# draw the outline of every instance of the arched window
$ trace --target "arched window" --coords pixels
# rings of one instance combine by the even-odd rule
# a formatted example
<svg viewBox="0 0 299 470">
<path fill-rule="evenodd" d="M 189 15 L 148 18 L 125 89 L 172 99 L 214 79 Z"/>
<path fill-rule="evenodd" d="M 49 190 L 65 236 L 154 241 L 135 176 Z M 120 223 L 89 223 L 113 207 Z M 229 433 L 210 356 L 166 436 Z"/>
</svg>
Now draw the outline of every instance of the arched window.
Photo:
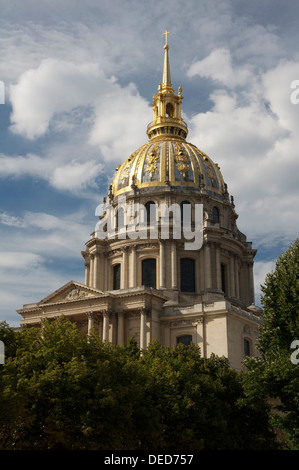
<svg viewBox="0 0 299 470">
<path fill-rule="evenodd" d="M 113 268 L 113 290 L 117 290 L 120 289 L 120 285 L 121 269 L 121 264 L 115 264 Z"/>
<path fill-rule="evenodd" d="M 150 225 L 154 225 L 156 221 L 156 206 L 155 202 L 151 201 L 148 201 L 145 205 L 146 212 L 146 216 L 147 224 Z"/>
<path fill-rule="evenodd" d="M 156 288 L 156 259 L 152 259 L 150 258 L 142 261 L 142 285 L 150 287 Z"/>
<path fill-rule="evenodd" d="M 181 258 L 180 261 L 180 271 L 181 287 L 181 291 L 184 292 L 195 292 L 195 263 L 194 259 L 188 258 Z"/>
<path fill-rule="evenodd" d="M 214 205 L 212 212 L 212 218 L 213 222 L 219 223 L 220 219 L 219 214 L 219 209 L 215 206 Z"/>
<path fill-rule="evenodd" d="M 250 340 L 249 340 L 245 338 L 244 339 L 244 356 L 247 357 L 245 356 L 250 356 L 251 354 Z"/>
<path fill-rule="evenodd" d="M 190 226 L 192 221 L 192 212 L 191 203 L 187 201 L 184 201 L 180 203 L 181 222 L 181 225 L 185 225 Z"/>
<path fill-rule="evenodd" d="M 180 344 L 181 343 L 187 346 L 189 346 L 192 342 L 192 335 L 183 335 L 178 337 L 177 338 L 177 344 Z"/>
<path fill-rule="evenodd" d="M 172 103 L 167 103 L 166 108 L 166 114 L 167 116 L 172 118 L 174 114 L 174 109 Z"/>
</svg>

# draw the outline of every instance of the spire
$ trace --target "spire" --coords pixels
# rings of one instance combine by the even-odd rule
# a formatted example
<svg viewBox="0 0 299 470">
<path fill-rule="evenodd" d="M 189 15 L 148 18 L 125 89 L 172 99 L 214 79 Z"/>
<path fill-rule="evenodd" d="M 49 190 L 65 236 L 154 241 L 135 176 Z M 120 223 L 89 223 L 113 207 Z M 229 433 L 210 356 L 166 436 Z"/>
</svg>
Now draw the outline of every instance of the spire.
<svg viewBox="0 0 299 470">
<path fill-rule="evenodd" d="M 162 34 L 165 35 L 165 42 L 164 49 L 165 51 L 164 56 L 164 60 L 163 75 L 162 84 L 163 88 L 167 88 L 172 87 L 171 82 L 171 78 L 169 60 L 169 53 L 168 55 L 169 46 L 167 40 L 167 35 L 171 33 L 166 29 L 165 33 Z"/>
<path fill-rule="evenodd" d="M 173 88 L 172 88 L 168 53 L 169 47 L 167 40 L 167 35 L 171 33 L 166 29 L 165 33 L 162 34 L 166 36 L 164 48 L 164 61 L 162 86 L 160 82 L 158 89 L 158 93 L 153 95 L 153 108 L 154 120 L 147 126 L 147 134 L 150 139 L 160 138 L 162 136 L 170 136 L 176 139 L 185 139 L 188 132 L 187 126 L 182 119 L 181 114 L 181 103 L 183 98 L 182 93 L 182 89 L 180 86 L 176 95 Z"/>
</svg>

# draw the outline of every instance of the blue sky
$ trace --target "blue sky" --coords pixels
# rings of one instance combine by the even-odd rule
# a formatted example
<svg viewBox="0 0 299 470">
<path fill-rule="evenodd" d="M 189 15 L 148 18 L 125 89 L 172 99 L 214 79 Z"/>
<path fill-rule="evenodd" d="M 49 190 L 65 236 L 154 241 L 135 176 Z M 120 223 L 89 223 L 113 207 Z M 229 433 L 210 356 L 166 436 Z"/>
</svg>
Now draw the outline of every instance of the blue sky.
<svg viewBox="0 0 299 470">
<path fill-rule="evenodd" d="M 268 272 L 275 267 L 276 258 L 298 237 L 299 105 L 290 103 L 291 82 L 299 79 L 298 25 L 299 3 L 294 1 L 258 0 L 247 1 L 235 0 L 166 0 L 162 2 L 138 0 L 71 0 L 16 0 L 0 1 L 0 80 L 5 84 L 5 104 L 0 105 L 0 319 L 18 327 L 20 318 L 16 311 L 24 304 L 40 300 L 70 280 L 84 281 L 84 263 L 80 253 L 96 224 L 95 210 L 106 194 L 116 167 L 147 140 L 146 126 L 152 119 L 152 96 L 162 78 L 164 31 L 169 30 L 171 76 L 174 88 L 183 87 L 183 113 L 189 129 L 188 141 L 196 145 L 219 164 L 230 194 L 234 196 L 239 228 L 258 250 L 254 267 L 257 304 L 259 300 L 259 287 Z"/>
</svg>

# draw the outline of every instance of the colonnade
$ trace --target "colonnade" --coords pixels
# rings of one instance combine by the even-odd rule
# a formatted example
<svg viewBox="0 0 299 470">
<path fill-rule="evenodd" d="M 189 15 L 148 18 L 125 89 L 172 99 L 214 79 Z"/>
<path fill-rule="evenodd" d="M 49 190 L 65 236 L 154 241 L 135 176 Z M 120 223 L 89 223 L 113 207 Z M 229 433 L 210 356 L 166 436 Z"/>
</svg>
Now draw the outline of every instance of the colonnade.
<svg viewBox="0 0 299 470">
<path fill-rule="evenodd" d="M 108 261 L 107 254 L 103 252 L 96 252 L 94 253 L 90 253 L 88 258 L 85 263 L 85 283 L 87 286 L 97 288 L 103 290 L 110 290 L 108 271 Z M 123 289 L 137 286 L 137 245 L 133 244 L 130 248 L 131 250 L 129 254 L 129 246 L 122 247 L 121 267 L 121 288 Z M 165 241 L 161 240 L 159 243 L 159 261 L 159 288 L 166 288 L 166 269 L 165 246 Z M 171 242 L 171 288 L 178 288 L 177 277 L 177 251 L 176 242 Z"/>
<path fill-rule="evenodd" d="M 109 329 L 112 313 L 108 311 L 104 311 L 100 312 L 87 312 L 88 324 L 88 332 L 87 330 L 88 336 L 98 329 L 99 336 L 102 341 L 106 342 L 111 340 L 111 336 L 109 334 Z M 121 346 L 125 344 L 125 312 L 121 311 L 114 316 L 117 320 L 116 330 L 117 334 L 115 339 L 117 344 Z M 147 341 L 146 337 L 147 329 L 147 311 L 144 307 L 139 309 L 140 321 L 140 348 L 143 349 L 147 347 Z M 96 323 L 98 324 L 98 328 L 96 327 Z"/>
<path fill-rule="evenodd" d="M 194 258 L 196 265 L 196 292 L 215 290 L 222 291 L 224 281 L 226 286 L 226 294 L 230 297 L 242 299 L 249 304 L 254 303 L 253 261 L 242 262 L 239 255 L 228 250 L 222 250 L 218 242 L 205 242 L 201 250 L 188 253 L 184 256 Z M 178 278 L 178 250 L 176 241 L 170 241 L 170 246 L 166 246 L 166 240 L 159 240 L 153 250 L 149 251 L 149 256 L 157 259 L 157 289 L 178 289 L 180 284 Z M 89 254 L 85 264 L 85 285 L 100 289 L 104 291 L 112 289 L 111 283 L 112 275 L 108 270 L 111 265 L 107 254 L 103 252 L 95 252 Z M 121 265 L 121 271 L 120 288 L 123 289 L 141 286 L 140 269 L 137 265 L 137 254 L 138 244 L 133 244 L 119 249 L 116 255 Z M 241 287 L 241 270 L 246 279 Z"/>
</svg>

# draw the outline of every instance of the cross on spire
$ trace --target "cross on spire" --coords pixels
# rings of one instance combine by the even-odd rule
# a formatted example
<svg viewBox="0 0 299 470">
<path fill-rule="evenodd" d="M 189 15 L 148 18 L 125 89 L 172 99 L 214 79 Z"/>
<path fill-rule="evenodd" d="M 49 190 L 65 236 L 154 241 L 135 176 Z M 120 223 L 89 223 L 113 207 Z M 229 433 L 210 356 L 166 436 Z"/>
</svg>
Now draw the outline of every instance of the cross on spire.
<svg viewBox="0 0 299 470">
<path fill-rule="evenodd" d="M 163 35 L 165 35 L 165 39 L 166 39 L 165 45 L 167 46 L 167 35 L 171 33 L 168 31 L 167 32 L 167 27 L 164 34 L 163 32 Z"/>
<path fill-rule="evenodd" d="M 162 34 L 165 35 L 166 39 L 166 41 L 164 47 L 164 52 L 165 50 L 164 57 L 164 61 L 163 74 L 162 83 L 163 87 L 171 87 L 171 79 L 170 72 L 169 59 L 168 54 L 169 46 L 167 43 L 167 37 L 170 32 L 169 32 L 166 27 L 165 33 Z"/>
</svg>

